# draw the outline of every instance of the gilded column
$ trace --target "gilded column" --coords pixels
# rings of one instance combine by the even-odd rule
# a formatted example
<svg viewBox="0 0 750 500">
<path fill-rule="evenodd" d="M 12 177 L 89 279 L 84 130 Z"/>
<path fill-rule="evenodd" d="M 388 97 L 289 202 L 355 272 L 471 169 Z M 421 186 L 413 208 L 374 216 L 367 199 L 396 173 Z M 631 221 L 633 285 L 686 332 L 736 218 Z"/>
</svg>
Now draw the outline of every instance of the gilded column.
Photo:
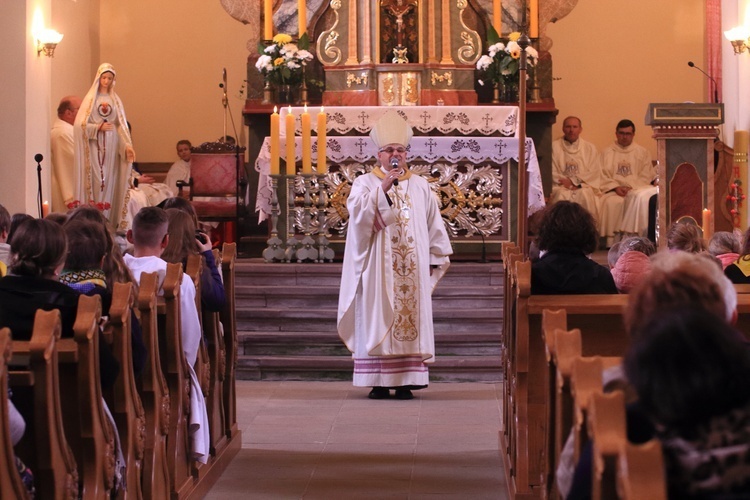
<svg viewBox="0 0 750 500">
<path fill-rule="evenodd" d="M 442 48 L 441 53 L 441 64 L 454 64 L 451 55 L 451 31 L 450 8 L 450 0 L 442 0 L 441 17 Z"/>
<path fill-rule="evenodd" d="M 363 30 L 363 58 L 361 62 L 364 64 L 368 64 L 372 62 L 371 58 L 372 44 L 371 32 L 372 28 L 371 5 L 371 0 L 365 0 L 363 7 L 363 13 L 362 17 L 364 21 Z"/>
<path fill-rule="evenodd" d="M 428 28 L 428 48 L 427 63 L 437 63 L 436 50 L 436 17 L 435 0 L 428 0 L 427 18 Z"/>
<path fill-rule="evenodd" d="M 348 25 L 348 56 L 345 65 L 358 65 L 358 42 L 357 44 L 358 31 L 357 16 L 358 18 L 357 5 L 357 0 L 349 0 Z"/>
</svg>

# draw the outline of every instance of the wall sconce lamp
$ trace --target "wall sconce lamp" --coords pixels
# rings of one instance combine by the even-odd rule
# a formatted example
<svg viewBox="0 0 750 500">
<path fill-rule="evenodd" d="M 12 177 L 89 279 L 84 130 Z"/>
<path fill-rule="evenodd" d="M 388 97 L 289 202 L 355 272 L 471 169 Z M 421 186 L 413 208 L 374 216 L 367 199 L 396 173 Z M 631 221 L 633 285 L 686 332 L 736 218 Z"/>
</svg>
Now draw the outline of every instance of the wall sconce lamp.
<svg viewBox="0 0 750 500">
<path fill-rule="evenodd" d="M 750 44 L 750 28 L 743 26 L 738 26 L 724 32 L 725 37 L 730 41 L 733 47 L 735 56 L 736 55 L 743 53 Z"/>
<path fill-rule="evenodd" d="M 42 52 L 49 57 L 53 57 L 55 49 L 64 36 L 53 29 L 44 29 L 37 35 L 36 40 L 37 55 L 40 56 Z"/>
</svg>

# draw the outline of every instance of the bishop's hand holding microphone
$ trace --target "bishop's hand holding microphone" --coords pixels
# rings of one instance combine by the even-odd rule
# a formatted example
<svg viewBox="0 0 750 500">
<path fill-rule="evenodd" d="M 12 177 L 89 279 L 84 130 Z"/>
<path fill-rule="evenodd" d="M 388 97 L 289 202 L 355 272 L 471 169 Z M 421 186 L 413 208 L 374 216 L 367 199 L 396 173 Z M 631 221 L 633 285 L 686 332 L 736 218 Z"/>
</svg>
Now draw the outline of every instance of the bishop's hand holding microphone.
<svg viewBox="0 0 750 500">
<path fill-rule="evenodd" d="M 398 168 L 399 164 L 398 158 L 396 157 L 391 157 L 390 164 L 391 164 L 391 168 L 394 169 Z M 397 178 L 393 180 L 393 186 L 398 186 L 398 178 Z"/>
</svg>

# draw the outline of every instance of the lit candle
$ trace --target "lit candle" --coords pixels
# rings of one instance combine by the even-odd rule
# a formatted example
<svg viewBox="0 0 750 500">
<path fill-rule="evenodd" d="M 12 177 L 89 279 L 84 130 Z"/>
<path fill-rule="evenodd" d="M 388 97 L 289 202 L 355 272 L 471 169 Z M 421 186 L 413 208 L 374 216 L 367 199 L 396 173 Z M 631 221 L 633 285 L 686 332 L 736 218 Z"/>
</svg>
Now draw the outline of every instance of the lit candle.
<svg viewBox="0 0 750 500">
<path fill-rule="evenodd" d="M 317 116 L 317 173 L 322 174 L 327 173 L 326 151 L 327 143 L 326 145 L 327 136 L 327 116 L 322 106 Z"/>
<path fill-rule="evenodd" d="M 280 172 L 280 137 L 279 139 L 280 131 L 280 120 L 276 105 L 270 119 L 270 152 L 271 156 L 270 169 L 270 175 L 278 175 Z"/>
<path fill-rule="evenodd" d="M 45 200 L 42 205 L 42 216 L 43 218 L 50 214 L 50 209 L 49 202 Z"/>
<path fill-rule="evenodd" d="M 707 241 L 712 237 L 711 230 L 711 210 L 707 209 L 703 209 L 702 216 L 702 221 L 703 237 Z"/>
<path fill-rule="evenodd" d="M 501 0 L 493 0 L 493 26 L 499 36 L 502 32 L 502 17 L 501 4 Z"/>
<path fill-rule="evenodd" d="M 273 13 L 272 4 L 273 0 L 264 0 L 264 40 L 271 40 L 273 37 Z"/>
<path fill-rule="evenodd" d="M 312 174 L 312 165 L 311 154 L 312 150 L 311 145 L 311 117 L 307 110 L 307 105 L 305 105 L 304 110 L 300 117 L 302 138 L 302 174 Z"/>
<path fill-rule="evenodd" d="M 291 106 L 288 107 L 288 112 L 285 118 L 286 144 L 286 175 L 292 175 L 296 174 L 296 162 L 295 127 L 295 118 L 292 112 Z"/>
<path fill-rule="evenodd" d="M 539 38 L 539 7 L 538 0 L 530 0 L 529 7 L 529 36 L 532 38 Z"/>
<path fill-rule="evenodd" d="M 299 37 L 301 38 L 306 31 L 307 14 L 306 9 L 306 0 L 298 0 L 298 27 Z"/>
</svg>

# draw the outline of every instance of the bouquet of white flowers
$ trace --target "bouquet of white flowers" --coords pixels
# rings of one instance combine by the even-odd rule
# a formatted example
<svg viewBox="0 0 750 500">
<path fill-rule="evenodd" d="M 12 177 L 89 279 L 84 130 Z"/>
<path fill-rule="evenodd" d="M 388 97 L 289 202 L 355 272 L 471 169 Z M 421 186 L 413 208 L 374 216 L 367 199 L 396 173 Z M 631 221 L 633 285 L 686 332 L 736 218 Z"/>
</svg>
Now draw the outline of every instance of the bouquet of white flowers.
<svg viewBox="0 0 750 500">
<path fill-rule="evenodd" d="M 308 51 L 309 45 L 309 40 L 306 33 L 299 39 L 297 44 L 292 43 L 292 36 L 285 34 L 278 34 L 273 37 L 273 43 L 267 46 L 259 43 L 258 50 L 261 55 L 256 63 L 256 67 L 264 76 L 267 81 L 277 85 L 300 84 L 303 78 L 303 66 L 313 59 L 313 55 Z"/>
<path fill-rule="evenodd" d="M 481 56 L 476 65 L 477 69 L 481 71 L 485 79 L 478 79 L 479 85 L 484 85 L 486 81 L 503 86 L 513 85 L 514 79 L 518 72 L 519 60 L 521 56 L 521 49 L 517 41 L 520 37 L 520 33 L 514 32 L 509 35 L 507 40 L 500 39 L 493 27 L 490 27 L 488 35 L 488 54 Z M 538 51 L 529 45 L 525 50 L 529 67 L 535 66 L 538 60 Z"/>
</svg>

